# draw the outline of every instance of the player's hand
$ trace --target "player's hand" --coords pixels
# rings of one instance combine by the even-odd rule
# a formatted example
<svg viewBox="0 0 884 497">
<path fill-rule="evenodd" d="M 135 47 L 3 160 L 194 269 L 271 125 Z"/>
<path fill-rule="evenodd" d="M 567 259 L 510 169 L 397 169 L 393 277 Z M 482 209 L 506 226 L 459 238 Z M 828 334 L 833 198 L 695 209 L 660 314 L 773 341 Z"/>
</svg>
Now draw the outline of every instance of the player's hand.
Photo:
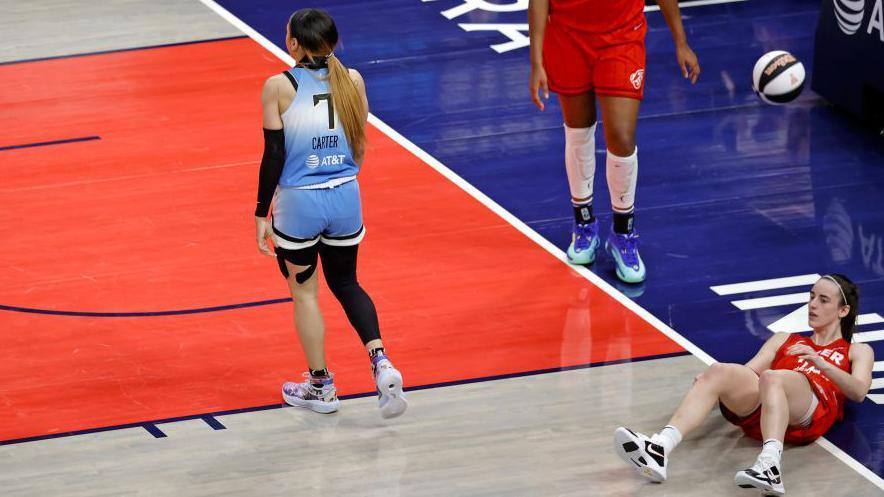
<svg viewBox="0 0 884 497">
<path fill-rule="evenodd" d="M 797 344 L 790 347 L 787 351 L 788 355 L 798 356 L 802 359 L 815 365 L 819 365 L 821 361 L 825 361 L 822 357 L 818 355 L 815 349 L 807 345 L 801 344 Z"/>
<path fill-rule="evenodd" d="M 695 84 L 701 72 L 697 56 L 691 48 L 685 43 L 676 45 L 676 55 L 678 64 L 681 69 L 684 78 L 690 78 L 692 84 Z"/>
<path fill-rule="evenodd" d="M 545 107 L 543 100 L 539 97 L 539 92 L 542 91 L 543 99 L 549 100 L 549 93 L 548 82 L 546 72 L 542 65 L 532 65 L 530 84 L 530 90 L 533 102 L 542 112 Z"/>
<path fill-rule="evenodd" d="M 273 256 L 275 255 L 268 241 L 272 234 L 271 222 L 265 217 L 259 217 L 255 216 L 256 230 L 256 237 L 259 251 L 266 256 Z"/>
</svg>

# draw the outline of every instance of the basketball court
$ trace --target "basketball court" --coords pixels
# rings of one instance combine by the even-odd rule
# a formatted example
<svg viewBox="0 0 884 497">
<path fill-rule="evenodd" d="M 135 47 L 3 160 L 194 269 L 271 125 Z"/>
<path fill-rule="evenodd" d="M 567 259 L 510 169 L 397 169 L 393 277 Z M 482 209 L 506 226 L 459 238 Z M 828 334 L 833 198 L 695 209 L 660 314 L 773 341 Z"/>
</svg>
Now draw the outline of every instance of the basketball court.
<svg viewBox="0 0 884 497">
<path fill-rule="evenodd" d="M 490 7 L 487 2 L 390 0 L 324 2 L 343 35 L 339 58 L 364 74 L 371 107 L 367 157 L 360 176 L 367 232 L 360 255 L 360 279 L 377 305 L 385 346 L 404 374 L 411 406 L 403 418 L 387 421 L 379 417 L 370 370 L 357 335 L 324 284 L 319 293 L 327 324 L 329 365 L 343 402 L 340 412 L 325 416 L 282 405 L 278 387 L 307 368 L 292 325 L 292 305 L 275 263 L 256 251 L 252 213 L 262 143 L 259 95 L 265 78 L 290 66 L 282 45 L 288 14 L 308 4 L 244 0 L 0 2 L 0 204 L 0 334 L 0 487 L 5 495 L 532 495 L 749 495 L 733 485 L 733 473 L 751 464 L 759 448 L 716 413 L 675 451 L 665 485 L 646 484 L 614 455 L 611 436 L 619 424 L 650 432 L 664 425 L 697 374 L 713 361 L 745 362 L 772 331 L 803 331 L 807 289 L 821 273 L 849 274 L 864 292 L 857 340 L 872 344 L 878 359 L 872 390 L 823 441 L 784 453 L 787 495 L 868 496 L 884 494 L 884 316 L 884 211 L 875 207 L 884 199 L 884 142 L 808 90 L 789 106 L 766 106 L 752 94 L 749 77 L 755 58 L 772 49 L 790 50 L 813 72 L 811 53 L 819 4 L 800 0 L 681 2 L 685 25 L 704 72 L 695 88 L 681 80 L 661 13 L 648 8 L 648 82 L 637 134 L 643 169 L 637 197 L 637 223 L 650 278 L 640 286 L 620 284 L 606 255 L 588 269 L 565 263 L 571 217 L 562 162 L 561 116 L 554 99 L 542 114 L 529 101 L 527 49 L 519 44 L 525 9 Z M 599 216 L 610 223 L 607 189 L 597 187 Z"/>
</svg>

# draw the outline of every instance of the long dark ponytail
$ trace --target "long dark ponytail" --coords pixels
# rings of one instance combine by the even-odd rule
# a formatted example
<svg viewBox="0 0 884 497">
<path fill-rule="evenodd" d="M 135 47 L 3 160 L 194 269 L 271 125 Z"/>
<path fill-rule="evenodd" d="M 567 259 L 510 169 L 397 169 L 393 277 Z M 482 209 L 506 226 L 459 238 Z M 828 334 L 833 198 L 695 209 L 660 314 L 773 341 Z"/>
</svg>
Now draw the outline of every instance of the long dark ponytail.
<svg viewBox="0 0 884 497">
<path fill-rule="evenodd" d="M 319 65 L 327 65 L 329 72 L 328 78 L 330 85 L 333 106 L 342 125 L 354 158 L 360 158 L 364 152 L 365 144 L 365 106 L 356 86 L 347 69 L 333 53 L 334 49 L 338 42 L 338 32 L 333 19 L 327 12 L 317 9 L 300 9 L 292 14 L 289 21 L 289 33 L 304 49 L 312 54 L 311 60 Z"/>
</svg>

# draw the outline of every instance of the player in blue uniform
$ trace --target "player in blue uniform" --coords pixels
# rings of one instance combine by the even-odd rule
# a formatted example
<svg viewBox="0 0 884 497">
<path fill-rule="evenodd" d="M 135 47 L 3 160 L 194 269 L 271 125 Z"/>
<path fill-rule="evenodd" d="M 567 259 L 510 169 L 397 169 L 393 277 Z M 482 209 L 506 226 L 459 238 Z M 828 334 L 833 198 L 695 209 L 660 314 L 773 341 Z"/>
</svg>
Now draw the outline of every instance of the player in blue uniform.
<svg viewBox="0 0 884 497">
<path fill-rule="evenodd" d="M 309 367 L 303 382 L 286 382 L 281 389 L 286 403 L 324 413 L 335 412 L 339 406 L 332 375 L 326 368 L 324 344 L 324 324 L 317 300 L 317 259 L 321 258 L 325 279 L 368 351 L 378 392 L 381 415 L 387 418 L 401 415 L 407 407 L 400 372 L 393 367 L 383 348 L 374 303 L 356 280 L 357 248 L 364 235 L 359 186 L 356 178 L 364 155 L 368 106 L 363 78 L 356 70 L 344 68 L 333 52 L 339 38 L 334 21 L 326 12 L 314 8 L 295 11 L 288 22 L 286 40 L 288 50 L 298 63 L 295 67 L 266 80 L 262 95 L 265 147 L 259 176 L 258 203 L 255 214 L 258 248 L 267 256 L 275 255 L 266 239 L 272 238 L 279 267 L 289 284 L 295 307 L 295 324 Z"/>
</svg>

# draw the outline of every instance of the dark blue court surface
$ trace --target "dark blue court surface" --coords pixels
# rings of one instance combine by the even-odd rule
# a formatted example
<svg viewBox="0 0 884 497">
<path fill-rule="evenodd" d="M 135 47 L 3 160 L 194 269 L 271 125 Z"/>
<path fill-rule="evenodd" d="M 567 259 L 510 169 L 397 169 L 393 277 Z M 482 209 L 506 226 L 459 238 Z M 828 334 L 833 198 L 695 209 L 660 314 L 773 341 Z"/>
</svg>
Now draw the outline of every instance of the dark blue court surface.
<svg viewBox="0 0 884 497">
<path fill-rule="evenodd" d="M 752 310 L 739 310 L 731 301 L 806 292 L 809 285 L 718 296 L 711 286 L 818 273 L 841 272 L 859 282 L 863 295 L 861 314 L 884 313 L 884 141 L 832 108 L 809 90 L 787 107 L 764 106 L 752 93 L 750 78 L 754 61 L 769 50 L 788 50 L 805 63 L 809 76 L 819 2 L 797 0 L 755 0 L 682 9 L 689 40 L 702 65 L 701 79 L 694 87 L 681 78 L 668 29 L 659 12 L 649 12 L 647 85 L 638 130 L 640 169 L 636 219 L 649 276 L 644 286 L 618 288 L 719 361 L 746 362 L 770 334 L 768 326 L 799 308 L 795 300 L 756 302 Z M 542 114 L 528 98 L 528 48 L 499 52 L 490 46 L 517 42 L 527 20 L 525 11 L 495 13 L 458 7 L 462 0 L 328 1 L 322 5 L 336 18 L 344 45 L 337 51 L 344 62 L 360 70 L 366 79 L 372 112 L 558 246 L 567 247 L 571 215 L 563 158 L 562 121 L 555 98 Z M 862 403 L 849 405 L 845 421 L 830 432 L 830 440 L 879 475 L 884 475 L 884 408 L 870 399 L 884 402 L 884 389 Z M 261 0 L 223 0 L 221 5 L 282 47 L 290 4 Z M 611 221 L 602 167 L 596 181 L 596 210 L 605 224 Z M 615 284 L 611 260 L 603 255 L 591 269 Z M 884 362 L 884 333 L 864 335 Z M 604 164 L 604 139 L 598 132 L 598 164 Z M 881 323 L 859 326 L 860 333 L 884 329 Z"/>
</svg>

